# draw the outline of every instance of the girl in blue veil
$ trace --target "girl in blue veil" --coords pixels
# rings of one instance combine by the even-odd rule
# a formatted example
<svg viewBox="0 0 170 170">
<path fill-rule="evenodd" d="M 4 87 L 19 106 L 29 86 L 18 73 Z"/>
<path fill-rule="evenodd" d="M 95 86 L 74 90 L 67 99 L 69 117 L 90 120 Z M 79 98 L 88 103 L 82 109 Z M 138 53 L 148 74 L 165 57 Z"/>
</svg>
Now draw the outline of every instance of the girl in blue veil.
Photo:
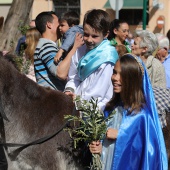
<svg viewBox="0 0 170 170">
<path fill-rule="evenodd" d="M 107 104 L 105 110 L 105 116 L 107 117 L 111 112 L 115 110 L 116 112 L 112 118 L 107 122 L 108 128 L 105 139 L 103 140 L 102 144 L 99 142 L 92 142 L 89 148 L 92 153 L 97 153 L 101 152 L 101 157 L 103 165 L 103 169 L 108 170 L 152 170 L 150 169 L 159 170 L 168 170 L 167 155 L 164 140 L 160 123 L 157 111 L 154 97 L 153 92 L 149 78 L 145 67 L 141 60 L 136 56 L 132 54 L 126 54 L 118 60 L 114 68 L 112 78 L 112 82 L 114 87 L 114 91 L 113 98 Z"/>
</svg>

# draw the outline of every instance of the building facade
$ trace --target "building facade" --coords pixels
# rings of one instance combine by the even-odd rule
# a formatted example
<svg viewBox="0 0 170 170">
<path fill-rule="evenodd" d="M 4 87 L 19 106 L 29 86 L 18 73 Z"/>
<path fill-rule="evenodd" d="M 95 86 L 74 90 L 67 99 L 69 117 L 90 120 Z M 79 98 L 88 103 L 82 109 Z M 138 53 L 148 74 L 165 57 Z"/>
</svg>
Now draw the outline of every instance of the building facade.
<svg viewBox="0 0 170 170">
<path fill-rule="evenodd" d="M 166 35 L 166 34 L 170 28 L 170 19 L 169 21 L 170 14 L 170 0 L 148 0 L 147 3 L 147 9 L 146 13 L 147 19 L 146 29 L 155 33 L 162 33 Z M 132 32 L 137 29 L 143 29 L 142 16 L 143 18 L 143 0 L 123 0 L 123 6 L 119 11 L 119 18 L 122 19 L 129 21 L 131 33 Z M 80 0 L 81 2 L 81 22 L 83 21 L 83 17 L 86 11 L 93 8 L 99 8 L 105 10 L 110 14 L 112 20 L 116 17 L 115 10 L 114 11 L 111 7 L 109 0 Z"/>
<path fill-rule="evenodd" d="M 106 10 L 109 14 L 112 20 L 113 19 L 114 19 L 116 15 L 115 10 L 111 9 L 110 1 L 116 1 L 114 0 L 73 0 L 75 1 L 69 0 L 34 0 L 33 6 L 31 10 L 30 16 L 30 20 L 35 18 L 40 12 L 44 11 L 48 11 L 55 10 L 57 14 L 57 15 L 61 15 L 61 13 L 71 10 L 77 11 L 80 15 L 80 22 L 82 25 L 84 14 L 89 10 L 95 8 Z M 147 9 L 146 13 L 147 19 L 146 29 L 151 31 L 155 33 L 161 33 L 166 34 L 167 32 L 170 28 L 170 19 L 169 21 L 170 13 L 170 0 L 147 0 Z M 143 0 L 123 0 L 123 5 L 122 7 L 119 11 L 119 18 L 122 19 L 127 20 L 129 23 L 131 32 L 132 32 L 137 29 L 143 29 L 142 16 L 143 18 Z M 4 20 L 5 19 L 10 7 L 12 0 L 0 0 L 0 16 L 4 16 Z"/>
</svg>

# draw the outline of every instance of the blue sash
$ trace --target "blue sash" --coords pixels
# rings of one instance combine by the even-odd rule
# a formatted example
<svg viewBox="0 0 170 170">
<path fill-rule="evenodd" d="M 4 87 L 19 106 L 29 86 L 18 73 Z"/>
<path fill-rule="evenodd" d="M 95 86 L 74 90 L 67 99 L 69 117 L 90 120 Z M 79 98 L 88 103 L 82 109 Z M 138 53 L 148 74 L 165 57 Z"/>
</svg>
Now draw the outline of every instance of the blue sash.
<svg viewBox="0 0 170 170">
<path fill-rule="evenodd" d="M 78 66 L 78 75 L 82 82 L 85 78 L 86 78 L 92 73 L 96 70 L 104 63 L 109 62 L 113 64 L 115 64 L 118 59 L 118 55 L 116 50 L 115 47 L 111 46 L 109 41 L 107 40 L 103 40 L 101 44 L 95 48 L 91 50 L 84 56 L 80 59 Z"/>
</svg>

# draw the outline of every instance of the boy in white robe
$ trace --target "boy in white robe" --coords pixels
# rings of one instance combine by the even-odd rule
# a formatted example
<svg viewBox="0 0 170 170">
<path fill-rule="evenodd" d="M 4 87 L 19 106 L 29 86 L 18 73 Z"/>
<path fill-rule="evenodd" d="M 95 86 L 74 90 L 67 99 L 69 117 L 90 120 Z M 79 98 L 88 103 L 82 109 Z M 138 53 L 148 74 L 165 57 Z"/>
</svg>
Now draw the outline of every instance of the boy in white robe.
<svg viewBox="0 0 170 170">
<path fill-rule="evenodd" d="M 107 39 L 110 22 L 109 15 L 105 11 L 98 9 L 94 9 L 89 11 L 85 14 L 83 25 L 84 33 L 84 40 L 85 44 L 77 50 L 72 59 L 68 76 L 68 81 L 65 88 L 65 93 L 70 96 L 75 97 L 75 95 L 80 95 L 82 99 L 88 100 L 93 97 L 98 99 L 98 106 L 102 109 L 104 108 L 105 104 L 109 101 L 112 96 L 113 92 L 113 88 L 111 80 L 111 77 L 113 70 L 114 65 L 118 58 L 118 55 L 115 47 L 111 46 L 109 41 Z"/>
</svg>

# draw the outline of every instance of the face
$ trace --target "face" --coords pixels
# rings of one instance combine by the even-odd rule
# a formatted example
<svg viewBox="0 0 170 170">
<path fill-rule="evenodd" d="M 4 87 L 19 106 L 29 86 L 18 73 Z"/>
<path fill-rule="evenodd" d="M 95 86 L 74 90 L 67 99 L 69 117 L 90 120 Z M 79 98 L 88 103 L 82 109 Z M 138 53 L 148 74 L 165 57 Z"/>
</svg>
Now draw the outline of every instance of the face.
<svg viewBox="0 0 170 170">
<path fill-rule="evenodd" d="M 121 76 L 121 70 L 120 61 L 118 60 L 115 65 L 113 71 L 112 77 L 111 78 L 113 86 L 113 89 L 115 93 L 120 93 L 122 89 L 122 85 L 121 81 L 122 83 Z"/>
<path fill-rule="evenodd" d="M 57 33 L 59 25 L 58 17 L 57 16 L 52 14 L 53 18 L 53 20 L 51 24 L 51 30 L 53 34 L 57 36 Z"/>
<path fill-rule="evenodd" d="M 87 24 L 85 24 L 84 27 L 84 41 L 86 44 L 87 48 L 91 50 L 98 46 L 103 40 L 105 37 L 104 37 L 102 32 L 98 32 L 93 29 L 92 27 Z"/>
<path fill-rule="evenodd" d="M 158 59 L 162 62 L 163 62 L 168 54 L 168 52 L 166 48 L 161 48 L 157 51 L 156 58 Z"/>
<path fill-rule="evenodd" d="M 141 55 L 144 49 L 140 47 L 141 38 L 140 37 L 136 37 L 135 39 L 134 37 L 134 42 L 131 46 L 132 53 L 138 56 L 142 56 Z"/>
<path fill-rule="evenodd" d="M 67 22 L 68 21 L 63 20 L 65 21 L 61 21 L 60 24 L 59 29 L 61 33 L 62 34 L 63 34 L 70 28 Z"/>
<path fill-rule="evenodd" d="M 123 23 L 119 25 L 121 26 L 117 29 L 119 30 L 115 29 L 113 30 L 116 35 L 117 38 L 122 42 L 124 42 L 127 37 L 128 37 L 129 31 L 129 25 L 127 23 Z"/>
</svg>

